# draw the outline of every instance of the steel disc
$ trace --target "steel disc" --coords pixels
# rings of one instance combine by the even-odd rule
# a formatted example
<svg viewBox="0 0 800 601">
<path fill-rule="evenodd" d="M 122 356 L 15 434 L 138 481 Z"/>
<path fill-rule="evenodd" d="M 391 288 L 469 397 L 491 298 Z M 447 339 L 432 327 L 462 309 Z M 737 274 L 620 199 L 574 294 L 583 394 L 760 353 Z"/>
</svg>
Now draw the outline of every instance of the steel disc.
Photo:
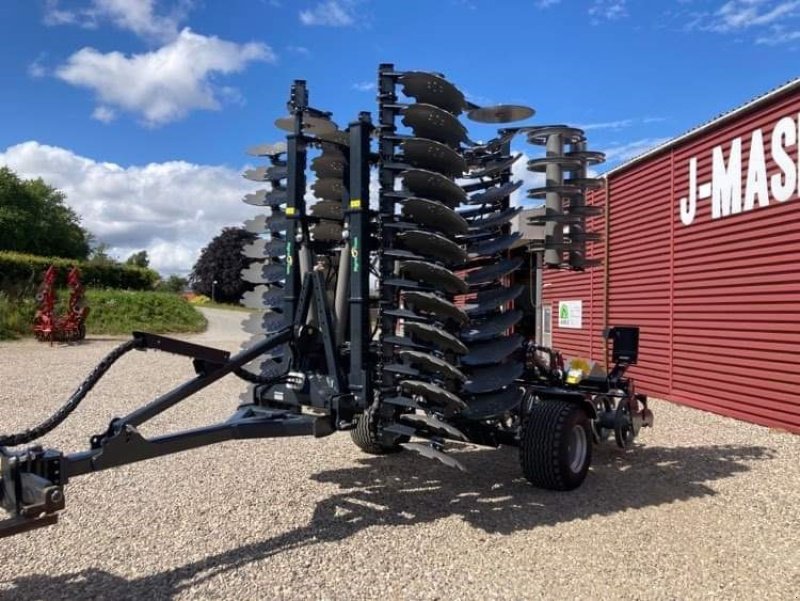
<svg viewBox="0 0 800 601">
<path fill-rule="evenodd" d="M 495 237 L 489 240 L 472 245 L 468 249 L 470 260 L 478 257 L 495 255 L 509 250 L 522 236 L 522 232 L 514 232 L 516 233 Z"/>
<path fill-rule="evenodd" d="M 325 153 L 311 160 L 311 170 L 315 172 L 319 179 L 332 178 L 342 179 L 347 167 L 347 162 L 342 155 Z"/>
<path fill-rule="evenodd" d="M 438 327 L 423 323 L 405 323 L 403 327 L 406 332 L 418 339 L 436 346 L 444 350 L 448 350 L 460 354 L 466 354 L 469 350 L 459 339 Z"/>
<path fill-rule="evenodd" d="M 429 444 L 406 442 L 399 445 L 405 449 L 414 452 L 424 457 L 436 460 L 448 467 L 454 468 L 464 472 L 468 470 L 456 459 L 442 452 L 435 449 Z"/>
<path fill-rule="evenodd" d="M 241 279 L 247 282 L 257 284 L 273 284 L 281 282 L 286 278 L 286 265 L 275 263 L 265 263 L 257 261 L 241 271 Z"/>
<path fill-rule="evenodd" d="M 270 191 L 266 190 L 260 190 L 254 193 L 245 195 L 243 199 L 245 203 L 255 206 L 269 206 L 274 207 L 287 202 L 286 191 L 282 189 L 274 189 Z"/>
<path fill-rule="evenodd" d="M 455 264 L 460 264 L 464 263 L 467 257 L 466 251 L 456 243 L 445 237 L 431 232 L 419 230 L 412 230 L 400 233 L 396 236 L 406 247 L 420 254 L 434 257 L 446 263 Z"/>
<path fill-rule="evenodd" d="M 242 254 L 246 257 L 257 259 L 263 259 L 269 257 L 278 257 L 285 256 L 286 252 L 286 241 L 276 238 L 270 240 L 262 239 L 258 239 L 244 245 L 242 249 Z"/>
<path fill-rule="evenodd" d="M 303 116 L 303 132 L 316 135 L 322 133 L 328 133 L 337 131 L 339 127 L 332 121 L 322 117 L 315 116 L 305 113 Z M 277 119 L 274 123 L 276 127 L 282 130 L 290 132 L 294 132 L 294 123 L 295 121 L 293 116 L 289 116 Z"/>
<path fill-rule="evenodd" d="M 443 109 L 457 115 L 461 113 L 466 106 L 465 96 L 450 82 L 435 74 L 423 72 L 406 72 L 399 78 L 399 82 L 403 87 L 403 93 L 407 96 L 415 98 L 419 103 L 430 104 Z"/>
<path fill-rule="evenodd" d="M 468 407 L 459 414 L 459 417 L 469 420 L 480 421 L 478 420 L 497 419 L 516 409 L 524 397 L 524 389 L 520 387 L 513 387 L 506 390 L 489 394 L 476 396 L 468 400 Z"/>
<path fill-rule="evenodd" d="M 466 314 L 472 317 L 486 314 L 494 311 L 519 297 L 525 287 L 521 285 L 510 287 L 499 287 L 480 292 L 464 307 Z"/>
<path fill-rule="evenodd" d="M 401 143 L 405 162 L 411 165 L 443 174 L 452 177 L 460 177 L 466 170 L 466 164 L 463 157 L 453 149 L 445 144 L 424 138 L 411 138 L 405 140 Z"/>
<path fill-rule="evenodd" d="M 269 308 L 275 310 L 279 310 L 283 307 L 285 292 L 282 288 L 263 285 L 258 285 L 253 290 L 245 292 L 242 297 L 241 302 L 244 306 L 256 309 L 260 309 Z"/>
<path fill-rule="evenodd" d="M 271 181 L 276 181 L 287 177 L 288 169 L 286 166 L 273 166 L 269 167 L 260 167 L 253 169 L 246 170 L 243 175 L 247 179 L 258 182 Z"/>
<path fill-rule="evenodd" d="M 574 171 L 581 168 L 584 162 L 579 159 L 565 156 L 549 156 L 545 157 L 532 159 L 527 162 L 527 170 L 533 172 L 538 172 L 542 173 L 546 172 L 547 167 L 551 165 L 557 165 L 566 171 Z"/>
<path fill-rule="evenodd" d="M 313 216 L 321 219 L 325 219 L 337 221 L 343 221 L 343 212 L 342 203 L 339 201 L 321 201 L 310 206 L 310 212 Z"/>
<path fill-rule="evenodd" d="M 469 440 L 465 434 L 453 426 L 433 416 L 413 413 L 407 413 L 400 416 L 401 422 L 412 424 L 416 427 L 428 430 L 436 434 L 443 435 L 460 440 L 467 441 Z"/>
<path fill-rule="evenodd" d="M 313 226 L 312 233 L 314 240 L 318 241 L 335 242 L 341 241 L 343 228 L 341 224 L 332 222 L 323 222 Z"/>
<path fill-rule="evenodd" d="M 437 385 L 414 380 L 407 380 L 400 382 L 400 388 L 406 393 L 421 396 L 427 401 L 434 404 L 445 406 L 453 406 L 461 408 L 466 408 L 466 404 L 461 398 Z"/>
<path fill-rule="evenodd" d="M 403 124 L 411 128 L 415 136 L 435 140 L 456 147 L 462 142 L 469 142 L 466 129 L 456 117 L 451 113 L 432 105 L 419 103 L 411 105 L 404 110 Z"/>
<path fill-rule="evenodd" d="M 400 176 L 403 180 L 404 186 L 415 196 L 423 198 L 439 200 L 450 206 L 458 205 L 466 198 L 466 194 L 462 188 L 452 180 L 439 173 L 420 169 L 413 169 L 402 172 Z"/>
<path fill-rule="evenodd" d="M 251 147 L 247 149 L 246 153 L 251 156 L 262 157 L 275 157 L 287 151 L 287 146 L 285 142 L 277 142 L 272 144 L 263 144 Z"/>
<path fill-rule="evenodd" d="M 486 230 L 490 230 L 499 227 L 508 223 L 523 211 L 521 207 L 511 207 L 502 211 L 485 216 L 481 216 L 481 218 L 469 222 L 469 227 L 471 231 Z"/>
<path fill-rule="evenodd" d="M 341 130 L 335 130 L 331 131 L 320 131 L 314 132 L 317 138 L 323 141 L 343 146 L 349 146 L 350 141 L 349 133 Z"/>
<path fill-rule="evenodd" d="M 509 168 L 518 160 L 522 157 L 522 153 L 517 155 L 493 161 L 487 162 L 478 170 L 468 173 L 465 177 L 472 178 L 480 178 L 493 176 Z"/>
<path fill-rule="evenodd" d="M 547 193 L 556 193 L 563 196 L 583 196 L 585 192 L 583 187 L 575 185 L 570 185 L 566 184 L 561 185 L 555 184 L 532 188 L 527 191 L 527 198 L 540 199 L 546 198 Z"/>
<path fill-rule="evenodd" d="M 244 226 L 247 231 L 257 234 L 261 234 L 267 232 L 281 232 L 286 231 L 288 224 L 288 220 L 284 215 L 276 213 L 270 216 L 260 215 L 244 222 Z"/>
<path fill-rule="evenodd" d="M 516 310 L 505 312 L 490 318 L 478 324 L 473 324 L 462 330 L 460 335 L 461 339 L 467 342 L 478 342 L 488 340 L 501 335 L 514 326 L 521 320 L 523 315 L 522 311 Z"/>
<path fill-rule="evenodd" d="M 468 285 L 486 284 L 510 274 L 522 265 L 524 259 L 518 258 L 516 259 L 508 259 L 497 262 L 485 267 L 480 268 L 470 272 L 466 276 L 466 281 Z"/>
<path fill-rule="evenodd" d="M 323 179 L 317 179 L 311 187 L 313 192 L 316 197 L 326 200 L 338 201 L 341 202 L 345 189 L 343 181 L 339 178 L 325 178 Z"/>
<path fill-rule="evenodd" d="M 566 156 L 580 159 L 591 165 L 596 165 L 604 162 L 606 158 L 604 153 L 596 151 L 584 150 L 586 151 L 574 151 L 566 153 Z"/>
<path fill-rule="evenodd" d="M 452 319 L 462 324 L 466 323 L 468 320 L 467 314 L 460 308 L 449 301 L 432 293 L 406 291 L 402 293 L 403 302 L 413 307 L 416 311 L 435 315 L 441 319 Z"/>
<path fill-rule="evenodd" d="M 565 144 L 574 144 L 585 140 L 585 132 L 580 129 L 564 125 L 551 125 L 532 128 L 528 133 L 527 142 L 532 144 L 545 146 L 549 137 L 553 135 L 561 135 Z"/>
<path fill-rule="evenodd" d="M 253 334 L 267 334 L 279 331 L 289 324 L 282 314 L 271 311 L 255 311 L 250 314 L 242 323 L 244 331 Z"/>
<path fill-rule="evenodd" d="M 467 115 L 470 120 L 482 123 L 497 124 L 519 121 L 530 118 L 535 114 L 535 110 L 527 106 L 515 105 L 497 105 L 493 106 L 482 107 L 470 110 Z"/>
<path fill-rule="evenodd" d="M 411 365 L 428 372 L 437 374 L 447 379 L 458 380 L 462 381 L 466 380 L 466 376 L 453 365 L 428 353 L 410 350 L 404 350 L 399 352 L 399 356 L 404 360 Z"/>
<path fill-rule="evenodd" d="M 454 294 L 463 294 L 468 291 L 468 287 L 467 283 L 451 271 L 445 268 L 431 263 L 420 261 L 404 261 L 400 267 L 401 273 L 410 278 L 428 285 L 444 292 Z"/>
<path fill-rule="evenodd" d="M 462 364 L 468 366 L 474 366 L 498 363 L 504 361 L 507 357 L 520 348 L 523 341 L 522 335 L 514 334 L 513 335 L 499 338 L 500 339 L 482 344 L 470 345 L 470 352 L 461 358 Z"/>
<path fill-rule="evenodd" d="M 466 203 L 471 205 L 482 204 L 488 204 L 497 202 L 509 196 L 523 185 L 523 181 L 519 180 L 515 182 L 511 182 L 487 189 L 486 191 L 474 195 L 468 198 Z"/>
<path fill-rule="evenodd" d="M 464 383 L 463 390 L 470 394 L 479 394 L 492 392 L 504 388 L 512 383 L 521 376 L 524 371 L 524 364 L 521 362 L 511 361 L 511 362 L 479 368 L 472 370 L 469 375 L 468 380 Z"/>
<path fill-rule="evenodd" d="M 452 209 L 437 201 L 433 200 L 412 197 L 403 201 L 402 215 L 412 220 L 417 224 L 441 231 L 450 235 L 465 234 L 468 230 L 467 221 Z"/>
</svg>

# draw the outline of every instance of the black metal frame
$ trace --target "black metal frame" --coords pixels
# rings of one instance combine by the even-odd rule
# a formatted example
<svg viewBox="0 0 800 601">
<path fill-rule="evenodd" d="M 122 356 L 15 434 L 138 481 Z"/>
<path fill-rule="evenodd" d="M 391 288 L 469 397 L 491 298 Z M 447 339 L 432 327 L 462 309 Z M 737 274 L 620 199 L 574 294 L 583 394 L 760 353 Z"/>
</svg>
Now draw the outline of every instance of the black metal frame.
<svg viewBox="0 0 800 601">
<path fill-rule="evenodd" d="M 335 317 L 328 300 L 324 274 L 307 264 L 301 271 L 301 261 L 311 241 L 305 202 L 306 148 L 316 140 L 303 132 L 305 115 L 327 115 L 308 107 L 308 91 L 303 80 L 293 82 L 288 106 L 294 120 L 293 131 L 287 137 L 287 209 L 285 314 L 292 322 L 279 331 L 231 357 L 228 352 L 147 333 L 135 332 L 133 346 L 140 350 L 155 349 L 192 358 L 197 375 L 127 415 L 111 421 L 106 431 L 91 437 L 89 450 L 66 455 L 39 447 L 14 452 L 0 446 L 0 505 L 13 515 L 0 523 L 0 537 L 52 524 L 64 504 L 63 487 L 72 477 L 229 440 L 313 435 L 317 437 L 356 427 L 358 416 L 371 407 L 381 408 L 382 395 L 395 389 L 395 376 L 381 367 L 385 352 L 383 336 L 394 330 L 396 316 L 383 313 L 382 308 L 395 305 L 396 288 L 382 285 L 377 310 L 381 337 L 374 342 L 370 326 L 370 253 L 377 251 L 381 277 L 394 269 L 395 260 L 381 251 L 394 248 L 396 196 L 394 186 L 398 173 L 396 119 L 403 106 L 397 104 L 396 88 L 400 75 L 391 64 L 382 64 L 379 71 L 379 208 L 376 216 L 369 207 L 370 138 L 373 128 L 369 113 L 362 113 L 349 127 L 349 169 L 343 201 L 345 247 L 350 251 L 340 259 L 350 262 L 348 310 L 337 318 L 347 320 L 347 340 L 337 342 Z M 255 383 L 252 402 L 241 405 L 227 421 L 199 428 L 147 439 L 136 428 L 232 372 Z M 627 417 L 616 411 L 614 425 L 636 429 L 646 420 L 646 398 L 633 392 L 633 384 L 623 376 L 628 363 L 635 362 L 636 350 L 628 348 L 624 354 L 633 360 L 617 366 L 596 392 L 609 393 L 611 388 L 620 388 L 630 403 Z M 242 367 L 283 344 L 289 344 L 293 358 L 291 371 L 272 379 L 245 374 Z M 530 372 L 517 382 L 527 387 L 529 396 L 568 398 L 581 403 L 591 391 L 589 384 L 575 388 L 545 385 Z M 517 431 L 477 423 L 464 425 L 465 436 L 477 445 L 519 444 Z M 492 177 L 502 184 L 511 180 L 510 166 Z M 414 432 L 413 428 L 389 421 L 395 432 Z M 503 156 L 510 155 L 509 139 L 496 150 Z M 302 414 L 302 406 L 319 409 L 315 415 Z M 645 404 L 645 412 L 636 413 L 636 400 Z M 446 435 L 428 437 L 437 446 Z M 387 412 L 406 411 L 384 403 Z M 502 210 L 510 203 L 506 197 Z"/>
<path fill-rule="evenodd" d="M 91 437 L 89 450 L 67 455 L 35 446 L 18 453 L 0 446 L 0 463 L 2 470 L 0 481 L 0 504 L 15 517 L 0 523 L 0 537 L 54 523 L 53 514 L 64 507 L 63 487 L 72 477 L 228 440 L 303 435 L 322 436 L 333 432 L 326 420 L 292 412 L 271 410 L 254 405 L 242 405 L 228 421 L 205 427 L 146 439 L 138 432 L 137 427 L 272 349 L 293 339 L 292 327 L 288 327 L 230 358 L 224 351 L 151 334 L 138 333 L 134 335 L 139 350 L 154 349 L 193 358 L 197 375 L 128 415 L 113 419 L 105 432 Z"/>
<path fill-rule="evenodd" d="M 229 440 L 313 435 L 318 437 L 353 427 L 355 416 L 372 404 L 374 391 L 369 313 L 369 253 L 373 249 L 369 207 L 370 115 L 362 112 L 350 128 L 350 191 L 343 200 L 351 247 L 351 277 L 349 306 L 349 356 L 336 346 L 334 320 L 327 297 L 323 274 L 313 269 L 300 278 L 298 241 L 309 242 L 309 231 L 304 198 L 305 190 L 306 146 L 311 139 L 303 133 L 303 117 L 309 109 L 305 81 L 294 81 L 288 105 L 294 119 L 294 131 L 287 136 L 287 213 L 290 223 L 287 233 L 287 278 L 284 301 L 285 314 L 293 319 L 290 325 L 234 356 L 225 351 L 152 334 L 134 332 L 134 345 L 138 350 L 154 349 L 192 358 L 197 376 L 123 417 L 113 419 L 105 432 L 90 437 L 90 450 L 67 455 L 37 446 L 15 452 L 0 446 L 0 505 L 13 515 L 0 523 L 0 537 L 52 524 L 57 520 L 56 512 L 64 508 L 63 487 L 72 477 Z M 252 403 L 243 404 L 226 422 L 145 439 L 136 428 L 230 373 L 240 373 L 245 365 L 286 342 L 291 344 L 295 371 L 255 387 Z M 311 416 L 300 413 L 303 405 L 325 410 L 323 415 Z M 258 388 L 271 390 L 272 396 L 257 392 Z M 274 403 L 278 395 L 287 402 Z"/>
</svg>

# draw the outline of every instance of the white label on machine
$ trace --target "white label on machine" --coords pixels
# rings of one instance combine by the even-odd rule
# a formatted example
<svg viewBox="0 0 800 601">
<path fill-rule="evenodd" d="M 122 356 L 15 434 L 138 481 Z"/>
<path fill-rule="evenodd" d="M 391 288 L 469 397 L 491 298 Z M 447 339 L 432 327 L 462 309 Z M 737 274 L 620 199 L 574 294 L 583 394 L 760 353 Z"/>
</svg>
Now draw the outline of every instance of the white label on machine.
<svg viewBox="0 0 800 601">
<path fill-rule="evenodd" d="M 582 329 L 582 300 L 575 300 L 573 301 L 559 301 L 558 325 L 560 328 L 577 329 Z"/>
</svg>

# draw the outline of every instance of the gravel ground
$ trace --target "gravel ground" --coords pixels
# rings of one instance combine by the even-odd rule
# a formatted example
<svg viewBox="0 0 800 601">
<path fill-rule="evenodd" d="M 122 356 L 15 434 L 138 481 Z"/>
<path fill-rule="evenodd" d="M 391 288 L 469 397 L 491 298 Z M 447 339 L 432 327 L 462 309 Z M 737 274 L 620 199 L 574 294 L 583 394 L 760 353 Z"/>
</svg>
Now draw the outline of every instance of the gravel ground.
<svg viewBox="0 0 800 601">
<path fill-rule="evenodd" d="M 485 450 L 467 445 L 454 452 L 470 471 L 466 475 L 410 453 L 375 459 L 360 453 L 344 433 L 326 438 L 231 442 L 77 478 L 69 484 L 67 507 L 58 525 L 0 541 L 0 601 L 83 599 L 562 599 L 800 599 L 800 438 L 662 402 L 655 402 L 656 429 L 645 431 L 634 451 L 623 453 L 608 445 L 596 450 L 594 466 L 582 488 L 567 494 L 534 490 L 521 479 L 515 449 Z M 31 341 L 0 343 L 0 432 L 16 431 L 47 416 L 119 340 L 91 339 L 80 345 L 48 347 Z M 45 438 L 44 443 L 70 452 L 86 447 L 89 434 L 102 432 L 112 416 L 122 414 L 193 374 L 188 360 L 163 354 L 136 352 L 122 359 L 63 426 Z M 228 377 L 142 429 L 147 434 L 201 425 L 228 417 L 245 386 Z M 236 350 L 241 340 L 237 325 L 246 314 L 209 310 L 210 331 L 191 339 Z"/>
</svg>

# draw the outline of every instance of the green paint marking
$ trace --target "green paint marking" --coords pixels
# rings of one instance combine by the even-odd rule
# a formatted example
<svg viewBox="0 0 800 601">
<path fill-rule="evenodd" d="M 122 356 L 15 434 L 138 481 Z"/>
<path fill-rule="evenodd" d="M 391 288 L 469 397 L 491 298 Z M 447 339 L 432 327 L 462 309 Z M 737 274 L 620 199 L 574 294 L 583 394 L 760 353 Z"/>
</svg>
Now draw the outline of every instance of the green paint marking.
<svg viewBox="0 0 800 601">
<path fill-rule="evenodd" d="M 359 241 L 358 237 L 354 237 L 353 242 L 353 246 L 351 250 L 352 264 L 352 269 L 354 273 L 359 273 L 359 263 L 358 259 L 359 253 Z"/>
</svg>

